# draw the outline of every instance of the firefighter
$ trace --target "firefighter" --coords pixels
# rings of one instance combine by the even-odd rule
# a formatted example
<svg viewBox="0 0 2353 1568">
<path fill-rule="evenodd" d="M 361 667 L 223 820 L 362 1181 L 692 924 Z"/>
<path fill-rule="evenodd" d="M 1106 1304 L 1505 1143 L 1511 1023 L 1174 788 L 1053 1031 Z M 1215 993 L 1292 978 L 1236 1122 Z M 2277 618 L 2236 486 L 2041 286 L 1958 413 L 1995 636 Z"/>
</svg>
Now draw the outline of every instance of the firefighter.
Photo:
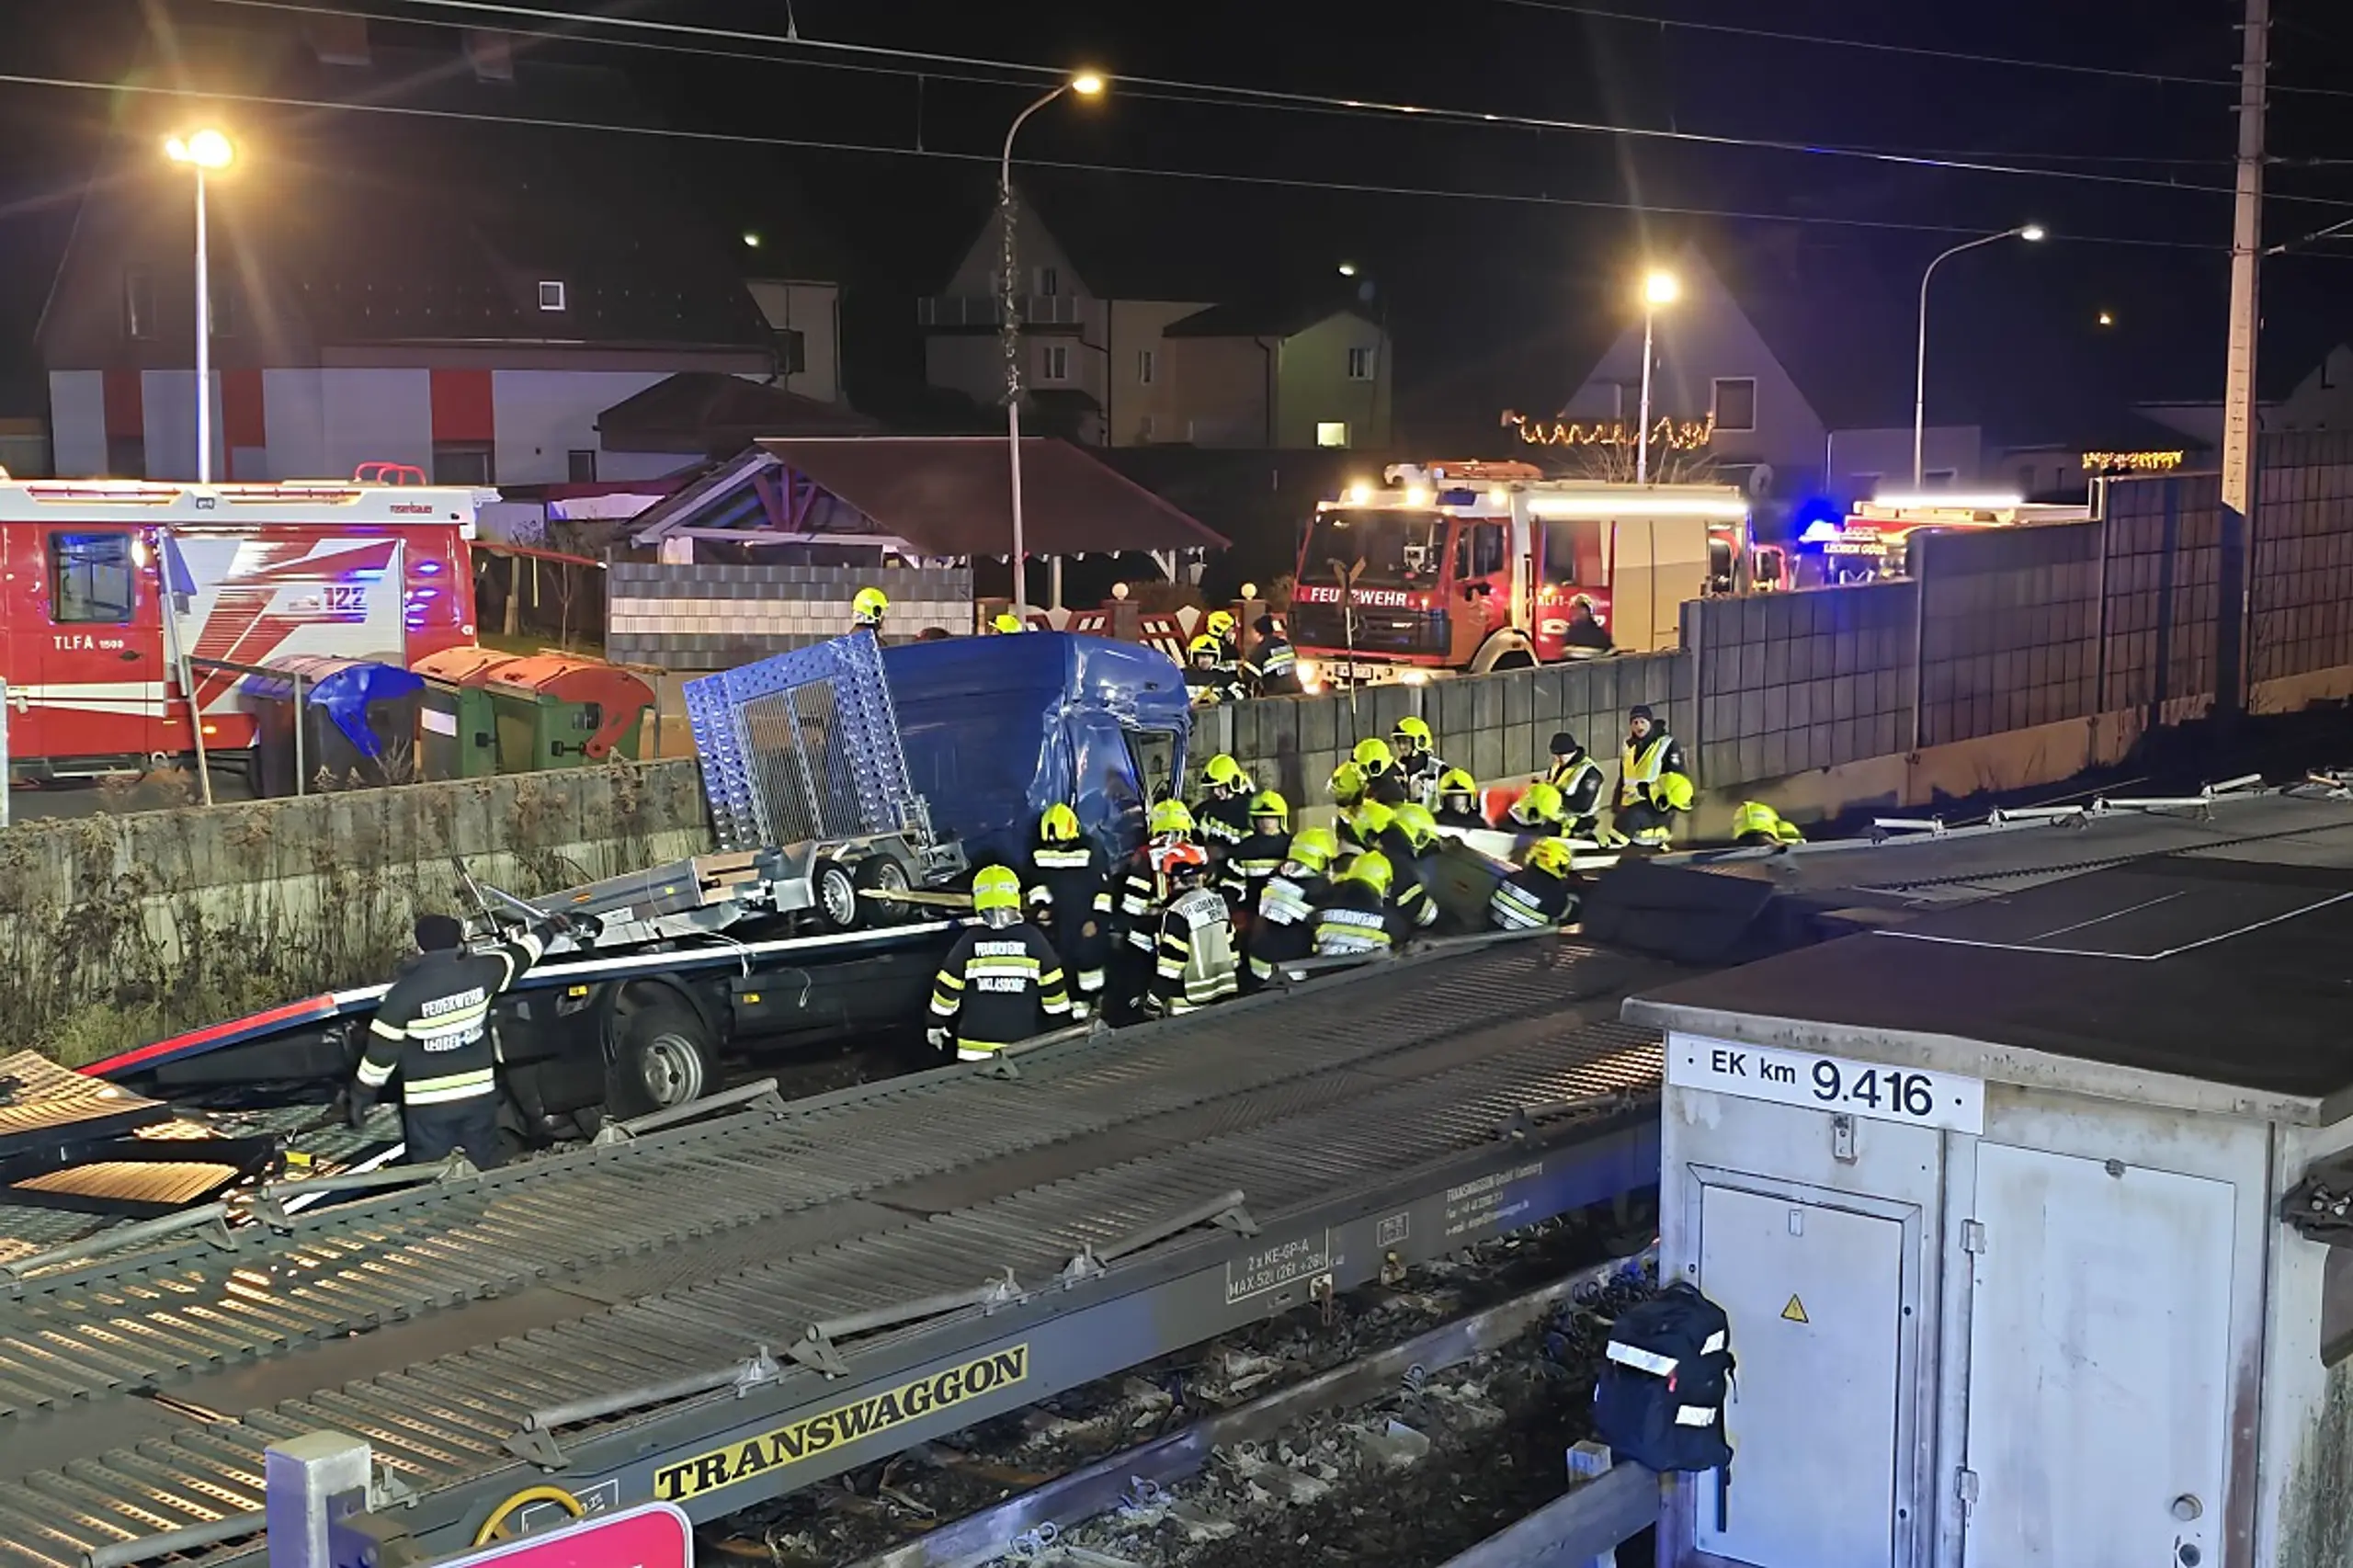
<svg viewBox="0 0 2353 1568">
<path fill-rule="evenodd" d="M 1310 826 L 1302 829 L 1291 838 L 1286 860 L 1259 891 L 1256 913 L 1245 944 L 1249 963 L 1245 985 L 1253 990 L 1273 981 L 1279 965 L 1306 958 L 1313 951 L 1316 906 L 1328 892 L 1327 873 L 1338 852 L 1337 841 L 1329 829 Z"/>
<path fill-rule="evenodd" d="M 1100 1007 L 1112 941 L 1113 899 L 1110 870 L 1101 847 L 1083 836 L 1076 812 L 1067 803 L 1056 803 L 1042 813 L 1029 859 L 1027 902 L 1036 922 L 1050 934 L 1062 957 L 1072 986 L 1073 1017 L 1082 1021 Z"/>
<path fill-rule="evenodd" d="M 1350 852 L 1381 848 L 1383 836 L 1393 826 L 1393 809 L 1367 794 L 1353 808 L 1339 815 L 1337 832 L 1343 846 Z"/>
<path fill-rule="evenodd" d="M 1195 808 L 1199 841 L 1214 856 L 1222 859 L 1250 834 L 1250 804 L 1254 783 L 1230 754 L 1219 753 L 1207 759 L 1201 777 L 1201 794 Z"/>
<path fill-rule="evenodd" d="M 1317 957 L 1360 957 L 1389 952 L 1393 948 L 1393 917 L 1389 897 L 1393 872 L 1386 857 L 1377 850 L 1368 850 L 1355 857 L 1334 877 L 1315 913 L 1313 950 Z"/>
<path fill-rule="evenodd" d="M 1673 814 L 1690 810 L 1694 790 L 1679 744 L 1657 722 L 1647 704 L 1630 709 L 1628 735 L 1621 755 L 1621 769 L 1613 825 L 1616 831 L 1640 848 L 1664 848 L 1671 842 Z"/>
<path fill-rule="evenodd" d="M 1364 799 L 1367 780 L 1362 770 L 1351 758 L 1340 763 L 1330 775 L 1327 789 L 1336 807 L 1344 815 L 1352 811 Z"/>
<path fill-rule="evenodd" d="M 1197 707 L 1240 701 L 1244 696 L 1238 672 L 1233 665 L 1224 662 L 1222 654 L 1223 644 L 1213 635 L 1205 631 L 1192 639 L 1188 647 L 1188 662 L 1184 675 L 1191 704 Z"/>
<path fill-rule="evenodd" d="M 1363 774 L 1367 797 L 1392 807 L 1405 802 L 1406 791 L 1395 756 L 1388 743 L 1377 737 L 1369 737 L 1357 744 L 1350 758 Z"/>
<path fill-rule="evenodd" d="M 1427 808 L 1413 801 L 1393 809 L 1392 824 L 1378 846 L 1391 862 L 1394 880 L 1392 902 L 1404 926 L 1425 932 L 1437 925 L 1441 914 L 1429 891 L 1430 852 L 1435 846 L 1438 833 L 1436 821 Z"/>
<path fill-rule="evenodd" d="M 1551 764 L 1545 779 L 1562 793 L 1563 833 L 1572 837 L 1591 840 L 1599 838 L 1599 811 L 1606 778 L 1602 765 L 1591 757 L 1571 732 L 1556 732 L 1550 744 Z"/>
<path fill-rule="evenodd" d="M 1158 923 L 1154 979 L 1146 1004 L 1146 1012 L 1162 1017 L 1180 1015 L 1233 996 L 1238 992 L 1239 960 L 1231 915 L 1223 899 L 1207 885 L 1208 858 L 1198 845 L 1183 844 L 1171 846 L 1162 858 L 1162 872 L 1169 892 Z"/>
<path fill-rule="evenodd" d="M 1252 624 L 1257 639 L 1250 653 L 1239 666 L 1254 697 L 1301 695 L 1302 688 L 1297 671 L 1297 652 L 1279 631 L 1272 615 L 1261 615 Z"/>
<path fill-rule="evenodd" d="M 1148 841 L 1127 861 L 1120 877 L 1117 898 L 1118 928 L 1125 935 L 1114 946 L 1106 999 L 1123 1011 L 1137 1005 L 1144 994 L 1157 940 L 1158 915 L 1167 897 L 1162 871 L 1163 858 L 1176 846 L 1193 845 L 1195 826 L 1190 811 L 1179 801 L 1165 800 L 1154 804 L 1147 820 Z"/>
<path fill-rule="evenodd" d="M 1435 818 L 1439 828 L 1461 831 L 1488 830 L 1492 825 L 1479 808 L 1478 788 L 1474 778 L 1465 769 L 1450 768 L 1439 778 L 1438 805 Z"/>
<path fill-rule="evenodd" d="M 1449 769 L 1433 750 L 1434 738 L 1428 723 L 1419 717 L 1410 715 L 1398 720 L 1391 739 L 1401 780 L 1408 800 L 1434 809 L 1437 799 L 1438 782 Z"/>
<path fill-rule="evenodd" d="M 1228 610 L 1221 608 L 1208 612 L 1203 623 L 1204 632 L 1217 640 L 1221 663 L 1230 665 L 1239 665 L 1238 624 L 1235 617 Z"/>
<path fill-rule="evenodd" d="M 1237 916 L 1247 917 L 1256 911 L 1263 886 L 1276 874 L 1289 856 L 1290 837 L 1289 803 L 1280 793 L 1270 790 L 1258 793 L 1247 804 L 1251 832 L 1226 857 L 1220 886 Z"/>
<path fill-rule="evenodd" d="M 1494 928 L 1504 931 L 1521 931 L 1564 925 L 1574 919 L 1579 901 L 1573 874 L 1574 856 L 1568 841 L 1556 837 L 1539 841 L 1530 847 L 1527 864 L 1498 884 L 1489 903 L 1489 922 Z"/>
<path fill-rule="evenodd" d="M 1561 835 L 1564 824 L 1563 800 L 1557 787 L 1540 779 L 1529 785 L 1507 813 L 1515 836 L 1514 858 L 1522 860 L 1530 847 L 1539 841 Z"/>
<path fill-rule="evenodd" d="M 997 614 L 989 624 L 992 634 L 1017 634 L 1028 631 L 1027 624 L 1016 614 L 1009 611 Z"/>
<path fill-rule="evenodd" d="M 469 951 L 460 921 L 438 912 L 419 916 L 413 931 L 418 953 L 404 963 L 377 1008 L 346 1110 L 357 1128 L 388 1080 L 398 1070 L 403 1079 L 403 1122 L 406 1164 L 429 1164 L 461 1150 L 479 1170 L 495 1167 L 503 1159 L 498 1132 L 498 1053 L 488 1024 L 492 1001 L 540 959 L 552 936 L 570 925 L 557 916 L 486 952 Z"/>
<path fill-rule="evenodd" d="M 1769 805 L 1754 801 L 1743 802 L 1735 813 L 1733 827 L 1735 842 L 1744 846 L 1784 846 L 1805 842 L 1802 833 L 1796 825 L 1786 821 Z"/>
<path fill-rule="evenodd" d="M 934 1046 L 944 1051 L 952 1043 L 958 1061 L 980 1061 L 1042 1033 L 1066 1018 L 1072 1011 L 1062 959 L 1043 933 L 1021 918 L 1021 880 L 1006 867 L 988 867 L 975 875 L 972 905 L 983 924 L 967 927 L 948 952 L 937 975 L 930 1010 L 934 1022 L 926 1036 Z"/>
<path fill-rule="evenodd" d="M 889 609 L 888 597 L 880 589 L 869 586 L 859 589 L 853 598 L 853 630 L 869 630 L 879 639 L 883 633 L 884 620 Z"/>
</svg>

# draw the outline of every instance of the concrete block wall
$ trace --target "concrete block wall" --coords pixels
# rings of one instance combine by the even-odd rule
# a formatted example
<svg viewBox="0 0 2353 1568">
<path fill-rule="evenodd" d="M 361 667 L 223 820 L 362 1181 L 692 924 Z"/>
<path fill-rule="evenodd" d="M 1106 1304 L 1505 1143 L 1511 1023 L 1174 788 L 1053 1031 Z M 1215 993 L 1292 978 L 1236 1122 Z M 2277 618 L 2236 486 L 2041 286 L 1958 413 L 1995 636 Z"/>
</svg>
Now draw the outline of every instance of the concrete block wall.
<svg viewBox="0 0 2353 1568">
<path fill-rule="evenodd" d="M 1683 608 L 1682 642 L 1696 655 L 1701 697 L 1697 726 L 1685 725 L 1684 737 L 1699 744 L 1695 763 L 1703 788 L 1770 778 L 1908 749 L 1911 736 L 1916 635 L 1915 587 L 1906 583 L 1850 585 L 1774 595 L 1688 601 Z"/>
<path fill-rule="evenodd" d="M 2268 682 L 2353 665 L 2353 432 L 2301 432 L 2276 437 L 2266 443 L 2252 551 L 2249 670 L 2254 682 Z"/>
<path fill-rule="evenodd" d="M 2100 523 L 2079 523 L 1928 535 L 1920 540 L 1921 744 L 1936 745 L 2089 715 L 2096 711 L 2099 665 Z"/>
<path fill-rule="evenodd" d="M 908 635 L 935 625 L 959 635 L 973 631 L 972 597 L 969 568 L 698 564 L 617 562 L 609 569 L 607 655 L 617 661 L 693 672 L 723 669 L 840 635 L 850 627 L 851 600 L 861 586 L 876 586 L 891 597 L 893 633 Z"/>
<path fill-rule="evenodd" d="M 2107 484 L 2103 686 L 2098 705 L 2104 712 L 2146 708 L 2171 721 L 2211 707 L 2216 689 L 2222 532 L 2219 475 L 2197 474 L 2117 481 Z"/>
</svg>

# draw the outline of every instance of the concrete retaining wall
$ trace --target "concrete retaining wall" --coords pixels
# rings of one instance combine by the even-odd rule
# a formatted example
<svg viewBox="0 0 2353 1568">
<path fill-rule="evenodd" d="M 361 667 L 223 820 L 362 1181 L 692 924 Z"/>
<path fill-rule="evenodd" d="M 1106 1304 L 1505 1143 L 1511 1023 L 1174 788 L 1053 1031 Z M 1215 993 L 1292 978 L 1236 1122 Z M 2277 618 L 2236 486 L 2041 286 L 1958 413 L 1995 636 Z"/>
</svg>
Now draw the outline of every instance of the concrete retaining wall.
<svg viewBox="0 0 2353 1568">
<path fill-rule="evenodd" d="M 852 598 L 862 586 L 879 587 L 891 598 L 892 632 L 910 636 L 935 625 L 960 636 L 974 629 L 970 569 L 806 565 L 748 565 L 615 562 L 608 579 L 607 656 L 618 661 L 693 672 L 723 669 L 840 635 L 850 625 Z"/>
</svg>

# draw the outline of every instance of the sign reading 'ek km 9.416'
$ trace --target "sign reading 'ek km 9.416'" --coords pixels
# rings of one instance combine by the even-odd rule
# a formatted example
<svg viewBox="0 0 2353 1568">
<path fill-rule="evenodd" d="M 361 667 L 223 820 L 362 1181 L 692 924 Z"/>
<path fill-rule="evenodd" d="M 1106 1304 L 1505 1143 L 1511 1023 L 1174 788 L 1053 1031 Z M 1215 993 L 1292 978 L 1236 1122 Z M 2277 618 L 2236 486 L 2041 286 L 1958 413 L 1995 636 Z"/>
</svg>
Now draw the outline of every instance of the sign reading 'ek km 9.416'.
<svg viewBox="0 0 2353 1568">
<path fill-rule="evenodd" d="M 1699 1089 L 1815 1109 L 1976 1134 L 1984 1131 L 1984 1085 L 1981 1080 L 1943 1073 L 1854 1061 L 1838 1057 L 1677 1035 L 1667 1051 L 1666 1081 L 1672 1086 Z"/>
</svg>

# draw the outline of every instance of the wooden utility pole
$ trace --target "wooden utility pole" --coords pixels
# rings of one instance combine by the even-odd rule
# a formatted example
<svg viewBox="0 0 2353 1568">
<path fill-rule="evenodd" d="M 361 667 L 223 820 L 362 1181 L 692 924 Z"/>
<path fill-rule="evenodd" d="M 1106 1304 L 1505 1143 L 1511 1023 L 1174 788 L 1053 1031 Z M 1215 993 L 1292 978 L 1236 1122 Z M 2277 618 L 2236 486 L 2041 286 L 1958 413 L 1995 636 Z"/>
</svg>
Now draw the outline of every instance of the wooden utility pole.
<svg viewBox="0 0 2353 1568">
<path fill-rule="evenodd" d="M 2223 417 L 2222 463 L 2223 505 L 2242 517 L 2253 517 L 2256 443 L 2258 426 L 2256 375 L 2267 80 L 2270 13 L 2269 0 L 2245 0 L 2241 89 L 2237 109 L 2236 202 L 2231 277 L 2227 371 Z"/>
</svg>

